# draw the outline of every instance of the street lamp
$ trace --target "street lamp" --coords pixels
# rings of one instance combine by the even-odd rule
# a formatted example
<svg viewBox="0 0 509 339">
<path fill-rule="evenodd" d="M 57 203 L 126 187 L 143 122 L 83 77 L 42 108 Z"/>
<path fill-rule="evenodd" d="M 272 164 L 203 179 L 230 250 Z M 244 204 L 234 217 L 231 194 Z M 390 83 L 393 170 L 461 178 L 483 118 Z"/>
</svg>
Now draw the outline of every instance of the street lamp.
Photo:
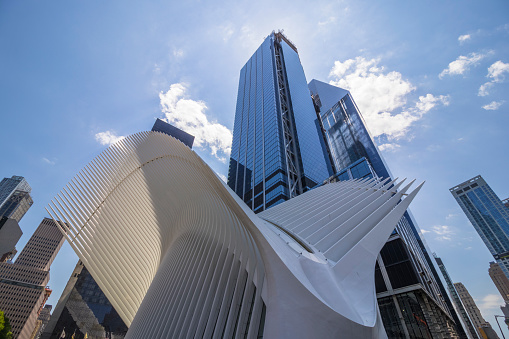
<svg viewBox="0 0 509 339">
<path fill-rule="evenodd" d="M 505 319 L 505 316 L 499 315 L 495 315 L 495 318 L 498 326 L 502 335 L 503 339 L 505 339 L 505 335 L 504 335 L 500 325 L 498 321 L 498 318 L 501 317 Z"/>
</svg>

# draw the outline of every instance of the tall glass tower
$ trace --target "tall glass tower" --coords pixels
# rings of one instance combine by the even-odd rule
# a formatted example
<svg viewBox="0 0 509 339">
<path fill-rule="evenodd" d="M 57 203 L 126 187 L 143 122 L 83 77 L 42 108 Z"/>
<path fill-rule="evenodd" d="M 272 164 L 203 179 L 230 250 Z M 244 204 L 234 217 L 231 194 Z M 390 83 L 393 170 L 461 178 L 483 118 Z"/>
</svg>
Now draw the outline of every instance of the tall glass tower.
<svg viewBox="0 0 509 339">
<path fill-rule="evenodd" d="M 12 218 L 19 222 L 24 215 L 32 205 L 33 201 L 30 195 L 31 187 L 23 176 L 13 176 L 10 178 L 5 178 L 0 181 L 0 216 L 5 216 L 9 218 Z"/>
<path fill-rule="evenodd" d="M 381 252 L 375 272 L 380 309 L 387 332 L 395 336 L 406 334 L 427 336 L 428 332 L 433 336 L 440 336 L 448 332 L 449 315 L 457 325 L 457 331 L 460 337 L 465 337 L 462 327 L 456 320 L 458 318 L 427 249 L 423 242 L 410 213 L 406 212 Z M 326 139 L 332 164 L 336 173 L 330 180 L 334 181 L 370 177 L 386 178 L 392 176 L 382 156 L 378 150 L 367 128 L 363 118 L 349 91 L 317 80 L 311 80 L 309 87 L 317 113 L 320 118 L 322 135 Z M 406 320 L 402 322 L 391 316 L 399 313 L 398 309 L 404 309 L 408 299 L 408 291 L 410 291 L 411 297 L 417 301 L 413 307 L 420 310 L 425 317 L 442 325 L 437 327 L 426 325 L 415 318 L 398 317 Z M 443 333 L 435 332 L 438 327 Z M 427 305 L 433 305 L 431 312 Z"/>
<path fill-rule="evenodd" d="M 480 175 L 455 186 L 449 190 L 462 209 L 507 277 L 509 278 L 509 210 Z"/>
<path fill-rule="evenodd" d="M 229 167 L 228 184 L 255 212 L 259 212 L 298 195 L 319 184 L 331 174 L 323 156 L 324 141 L 319 136 L 318 121 L 309 92 L 303 69 L 295 46 L 281 33 L 272 32 L 265 40 L 241 70 L 233 134 L 232 150 Z"/>
<path fill-rule="evenodd" d="M 262 44 L 241 70 L 233 134 L 232 150 L 229 167 L 228 184 L 245 202 L 256 213 L 303 193 L 323 183 L 333 176 L 339 180 L 357 178 L 389 178 L 390 174 L 368 131 L 362 118 L 349 92 L 345 90 L 314 80 L 308 86 L 296 47 L 282 34 L 273 32 Z M 419 237 L 408 214 L 398 223 L 398 231 L 394 233 L 382 251 L 375 269 L 375 278 L 380 309 L 386 330 L 391 337 L 414 338 L 446 337 L 454 332 L 448 308 L 444 301 L 433 272 L 424 256 Z"/>
</svg>

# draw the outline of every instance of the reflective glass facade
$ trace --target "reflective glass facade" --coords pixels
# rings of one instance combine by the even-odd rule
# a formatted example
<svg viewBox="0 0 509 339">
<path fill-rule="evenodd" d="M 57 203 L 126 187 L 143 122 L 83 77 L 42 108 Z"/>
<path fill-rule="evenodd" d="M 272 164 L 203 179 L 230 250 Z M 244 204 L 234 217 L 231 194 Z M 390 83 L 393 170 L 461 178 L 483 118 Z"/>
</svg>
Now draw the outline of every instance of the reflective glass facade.
<svg viewBox="0 0 509 339">
<path fill-rule="evenodd" d="M 313 79 L 308 85 L 317 111 L 320 117 L 322 133 L 327 142 L 333 167 L 336 173 L 329 181 L 376 177 L 383 178 L 391 177 L 390 172 L 367 129 L 364 121 L 349 91 Z M 408 211 L 399 222 L 391 237 L 381 252 L 381 258 L 375 271 L 375 278 L 377 282 L 377 293 L 385 292 L 380 295 L 399 295 L 398 290 L 411 287 L 425 290 L 433 299 L 437 306 L 434 315 L 439 322 L 448 323 L 447 316 L 456 311 L 447 305 L 446 301 L 441 296 L 441 291 L 445 291 L 431 258 Z M 405 254 L 407 260 L 400 260 L 393 264 L 390 254 L 398 247 L 401 255 Z M 405 325 L 408 329 L 413 326 L 409 323 Z"/>
<path fill-rule="evenodd" d="M 42 336 L 43 339 L 56 338 L 90 339 L 101 338 L 114 338 L 119 339 L 124 338 L 128 329 L 127 327 L 84 265 L 80 261 L 77 265 L 68 283 Z"/>
<path fill-rule="evenodd" d="M 317 118 L 309 92 L 304 73 L 295 47 L 278 33 L 271 33 L 241 69 L 234 126 L 232 148 L 228 177 L 228 184 L 254 211 L 258 212 L 292 198 L 291 190 L 295 183 L 299 186 L 298 195 L 326 179 L 329 175 L 323 153 L 317 127 Z M 298 179 L 293 183 L 290 174 L 293 163 Z M 289 163 L 288 149 L 293 162 Z"/>
<path fill-rule="evenodd" d="M 23 213 L 19 212 L 22 214 L 19 218 L 20 219 L 32 204 L 33 202 L 30 196 L 31 188 L 25 178 L 21 176 L 13 176 L 10 178 L 5 178 L 0 181 L 0 210 L 2 210 L 4 214 L 0 211 L 0 216 L 4 215 L 10 217 L 5 210 L 9 209 L 10 213 L 14 213 L 17 206 L 16 202 L 13 206 L 13 202 L 23 199 L 10 199 L 16 191 L 18 196 L 24 192 L 28 194 L 27 198 L 24 200 L 29 206 L 25 206 L 21 209 L 27 208 Z M 9 204 L 9 207 L 4 207 L 5 204 Z M 18 219 L 15 220 L 19 221 Z"/>
<path fill-rule="evenodd" d="M 509 278 L 509 210 L 480 175 L 469 180 L 450 189 L 450 191 L 494 257 L 508 278 Z"/>
<path fill-rule="evenodd" d="M 30 195 L 30 193 L 18 190 L 15 190 L 0 208 L 0 216 L 3 216 L 14 219 L 19 222 L 21 219 L 32 205 L 33 201 Z"/>
<path fill-rule="evenodd" d="M 369 160 L 371 165 L 378 177 L 385 178 L 390 177 L 388 170 L 367 129 L 364 121 L 353 99 L 348 91 L 342 89 L 316 80 L 312 80 L 309 85 L 310 90 L 313 96 L 316 105 L 320 112 L 320 117 L 330 149 L 335 169 L 338 172 L 364 157 Z"/>
</svg>

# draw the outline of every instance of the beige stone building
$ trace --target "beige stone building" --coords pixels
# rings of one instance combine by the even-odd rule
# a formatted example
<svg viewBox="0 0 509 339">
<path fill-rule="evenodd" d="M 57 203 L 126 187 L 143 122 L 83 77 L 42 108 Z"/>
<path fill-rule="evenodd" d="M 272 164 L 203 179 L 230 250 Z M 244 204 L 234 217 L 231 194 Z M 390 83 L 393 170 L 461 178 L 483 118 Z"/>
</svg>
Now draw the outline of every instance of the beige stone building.
<svg viewBox="0 0 509 339">
<path fill-rule="evenodd" d="M 454 283 L 454 287 L 455 287 L 464 306 L 470 318 L 479 334 L 480 338 L 495 339 L 499 338 L 492 328 L 489 322 L 488 322 L 482 317 L 481 313 L 474 300 L 466 288 L 462 283 L 458 282 L 459 283 Z"/>
<path fill-rule="evenodd" d="M 494 262 L 490 262 L 489 274 L 495 285 L 499 291 L 503 298 L 506 303 L 509 302 L 509 280 L 504 273 L 498 264 L 498 263 Z"/>
<path fill-rule="evenodd" d="M 37 319 L 48 297 L 48 290 L 46 286 L 49 280 L 49 268 L 65 240 L 53 220 L 45 218 L 36 230 L 14 263 L 0 263 L 0 308 L 9 319 L 12 327 L 13 338 L 29 339 L 37 324 Z"/>
</svg>

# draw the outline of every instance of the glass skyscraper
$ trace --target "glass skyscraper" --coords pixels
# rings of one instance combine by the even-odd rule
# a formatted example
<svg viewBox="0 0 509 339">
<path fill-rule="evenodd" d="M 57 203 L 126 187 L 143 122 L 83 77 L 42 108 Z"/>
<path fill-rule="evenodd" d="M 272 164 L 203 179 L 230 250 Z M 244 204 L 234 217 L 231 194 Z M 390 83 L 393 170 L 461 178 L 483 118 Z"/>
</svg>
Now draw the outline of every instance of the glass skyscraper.
<svg viewBox="0 0 509 339">
<path fill-rule="evenodd" d="M 257 213 L 327 182 L 360 178 L 387 178 L 391 176 L 366 127 L 362 117 L 349 92 L 343 89 L 314 80 L 308 86 L 296 48 L 283 34 L 272 32 L 241 70 L 233 134 L 232 150 L 229 167 L 228 184 L 250 208 Z M 440 292 L 438 278 L 425 257 L 423 245 L 407 211 L 393 234 L 382 251 L 375 272 L 378 299 L 384 325 L 390 337 L 415 338 L 455 335 L 449 310 Z"/>
<path fill-rule="evenodd" d="M 449 275 L 441 258 L 435 256 L 435 259 L 439 268 L 441 271 L 445 281 L 446 281 L 447 287 L 452 298 L 452 302 L 454 303 L 457 313 L 452 316 L 456 317 L 455 321 L 459 322 L 463 321 L 465 328 L 473 339 L 479 339 L 478 334 L 465 308 L 462 303 L 462 302 L 450 276 Z M 450 307 L 454 307 L 451 303 Z M 460 316 L 461 320 L 457 317 Z"/>
<path fill-rule="evenodd" d="M 405 323 L 396 324 L 394 315 L 406 304 L 407 292 L 410 288 L 416 301 L 413 309 L 422 308 L 421 312 L 434 322 L 440 323 L 445 334 L 449 316 L 458 319 L 436 269 L 409 212 L 406 212 L 382 251 L 375 272 L 380 309 L 388 332 L 404 334 L 414 331 L 416 335 L 424 335 L 431 330 L 431 336 L 439 335 L 432 326 L 428 326 L 430 330 L 424 330 L 421 323 L 410 317 L 405 319 Z M 380 178 L 392 177 L 389 169 L 377 148 L 362 116 L 349 91 L 317 80 L 311 80 L 309 87 L 317 113 L 320 118 L 322 135 L 327 141 L 329 152 L 329 158 L 336 173 L 329 181 L 344 180 L 374 176 Z M 432 304 L 434 309 L 431 313 L 425 309 L 427 304 Z M 457 331 L 460 335 L 464 332 L 459 323 Z M 368 169 L 373 172 L 368 175 Z"/>
<path fill-rule="evenodd" d="M 303 69 L 295 46 L 282 34 L 273 32 L 265 40 L 241 70 L 234 126 L 232 148 L 228 177 L 228 184 L 255 212 L 259 212 L 302 193 L 319 184 L 331 174 L 323 156 L 324 142 L 318 135 L 319 128 L 318 121 L 309 92 Z"/>
<path fill-rule="evenodd" d="M 5 216 L 9 218 L 12 218 L 19 222 L 24 215 L 32 205 L 33 201 L 30 195 L 31 187 L 23 176 L 13 176 L 10 178 L 4 178 L 0 183 L 0 216 Z"/>
<path fill-rule="evenodd" d="M 339 171 L 351 165 L 355 162 L 364 157 L 368 160 L 378 177 L 382 178 L 386 178 L 391 176 L 385 163 L 381 155 L 378 151 L 367 129 L 364 121 L 349 91 L 325 83 L 314 79 L 309 84 L 309 88 L 314 102 L 320 117 L 324 134 L 327 140 L 335 172 Z"/>
<path fill-rule="evenodd" d="M 462 209 L 507 277 L 509 278 L 509 210 L 480 175 L 455 186 L 449 190 Z"/>
<path fill-rule="evenodd" d="M 0 181 L 0 263 L 12 259 L 17 252 L 15 247 L 22 234 L 21 228 L 19 227 L 18 223 L 32 205 L 33 201 L 30 194 L 31 188 L 25 178 L 21 176 L 13 176 L 10 178 L 5 178 Z"/>
</svg>

